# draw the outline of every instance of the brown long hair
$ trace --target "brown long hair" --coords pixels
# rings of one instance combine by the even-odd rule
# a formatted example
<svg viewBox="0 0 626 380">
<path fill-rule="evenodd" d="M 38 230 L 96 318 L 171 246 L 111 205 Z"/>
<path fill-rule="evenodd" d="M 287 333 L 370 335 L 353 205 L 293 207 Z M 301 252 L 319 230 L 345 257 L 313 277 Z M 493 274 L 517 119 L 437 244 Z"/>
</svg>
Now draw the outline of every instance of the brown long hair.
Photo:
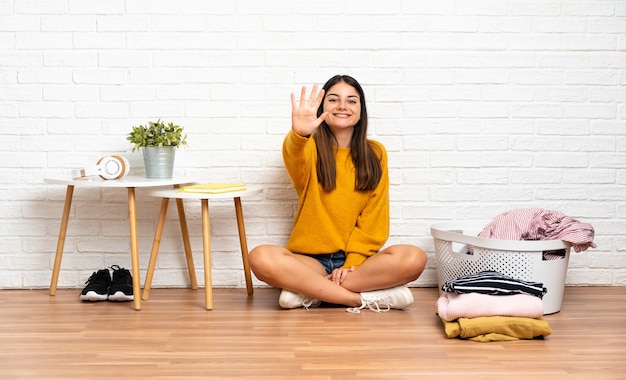
<svg viewBox="0 0 626 380">
<path fill-rule="evenodd" d="M 376 188 L 382 176 L 382 167 L 379 156 L 383 152 L 374 152 L 373 145 L 368 142 L 367 135 L 368 120 L 364 92 L 359 83 L 349 75 L 335 75 L 324 84 L 323 89 L 326 94 L 331 87 L 340 82 L 344 82 L 356 89 L 359 95 L 361 108 L 360 118 L 354 128 L 350 145 L 350 154 L 356 170 L 355 189 L 359 191 L 369 191 Z M 313 135 L 316 143 L 318 157 L 317 166 L 317 176 L 324 190 L 328 192 L 334 190 L 336 186 L 336 172 L 335 151 L 338 145 L 336 138 L 326 123 L 324 121 Z M 319 107 L 317 113 L 318 118 L 323 112 L 323 102 Z"/>
</svg>

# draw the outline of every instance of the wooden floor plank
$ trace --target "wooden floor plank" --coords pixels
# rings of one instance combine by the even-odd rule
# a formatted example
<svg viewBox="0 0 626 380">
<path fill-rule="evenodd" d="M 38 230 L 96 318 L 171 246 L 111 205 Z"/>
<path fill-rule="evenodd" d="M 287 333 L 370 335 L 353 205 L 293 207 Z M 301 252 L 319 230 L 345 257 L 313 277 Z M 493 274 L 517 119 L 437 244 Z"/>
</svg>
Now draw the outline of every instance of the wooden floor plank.
<svg viewBox="0 0 626 380">
<path fill-rule="evenodd" d="M 482 379 L 520 379 L 539 378 L 562 379 L 624 379 L 626 366 L 626 287 L 567 287 L 560 313 L 544 316 L 554 332 L 543 340 L 480 343 L 445 337 L 441 323 L 435 313 L 438 294 L 435 288 L 414 288 L 415 303 L 407 310 L 381 314 L 365 311 L 358 315 L 347 313 L 343 307 L 330 306 L 310 309 L 282 310 L 277 306 L 278 290 L 265 288 L 255 289 L 254 296 L 247 296 L 245 289 L 214 289 L 214 310 L 204 310 L 204 290 L 155 289 L 140 311 L 134 311 L 131 303 L 87 303 L 79 301 L 77 289 L 59 289 L 56 296 L 49 296 L 46 290 L 0 290 L 0 379 L 82 379 L 93 377 L 104 379 L 295 379 L 327 380 L 346 379 L 415 379 L 417 375 L 435 379 L 457 379 L 461 376 Z"/>
</svg>

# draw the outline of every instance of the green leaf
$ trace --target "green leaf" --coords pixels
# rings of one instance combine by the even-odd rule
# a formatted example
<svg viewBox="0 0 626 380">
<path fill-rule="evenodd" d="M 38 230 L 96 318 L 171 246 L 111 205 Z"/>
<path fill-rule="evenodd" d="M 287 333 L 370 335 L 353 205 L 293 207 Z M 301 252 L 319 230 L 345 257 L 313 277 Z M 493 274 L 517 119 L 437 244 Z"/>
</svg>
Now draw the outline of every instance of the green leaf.
<svg viewBox="0 0 626 380">
<path fill-rule="evenodd" d="M 156 122 L 150 121 L 145 125 L 133 126 L 131 132 L 128 134 L 126 139 L 133 145 L 132 152 L 142 147 L 155 146 L 174 146 L 178 148 L 183 145 L 187 146 L 187 135 L 183 134 L 184 128 L 171 122 L 166 124 L 159 119 Z"/>
</svg>

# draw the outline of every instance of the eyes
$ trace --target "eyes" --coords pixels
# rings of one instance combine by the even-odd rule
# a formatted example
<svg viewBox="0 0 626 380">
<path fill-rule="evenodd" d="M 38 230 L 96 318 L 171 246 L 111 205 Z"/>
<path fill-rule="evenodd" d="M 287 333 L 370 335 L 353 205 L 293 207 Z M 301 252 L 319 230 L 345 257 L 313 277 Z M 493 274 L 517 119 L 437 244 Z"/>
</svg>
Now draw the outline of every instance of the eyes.
<svg viewBox="0 0 626 380">
<path fill-rule="evenodd" d="M 352 97 L 350 98 L 348 98 L 347 103 L 350 105 L 355 105 L 359 103 L 358 100 L 358 98 Z M 329 103 L 337 103 L 339 102 L 339 98 L 337 97 L 329 97 L 325 100 Z"/>
</svg>

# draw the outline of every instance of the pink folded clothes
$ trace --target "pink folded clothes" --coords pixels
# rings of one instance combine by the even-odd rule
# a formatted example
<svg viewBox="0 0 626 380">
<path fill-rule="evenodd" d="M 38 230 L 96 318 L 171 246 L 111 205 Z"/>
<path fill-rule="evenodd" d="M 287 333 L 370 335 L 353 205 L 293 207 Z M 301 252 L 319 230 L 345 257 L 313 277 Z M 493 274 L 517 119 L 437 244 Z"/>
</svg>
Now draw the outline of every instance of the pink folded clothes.
<svg viewBox="0 0 626 380">
<path fill-rule="evenodd" d="M 510 210 L 497 216 L 480 232 L 479 237 L 486 238 L 508 240 L 562 240 L 571 243 L 577 253 L 597 246 L 593 243 L 594 235 L 594 229 L 591 224 L 580 222 L 558 211 L 534 208 Z"/>
<path fill-rule="evenodd" d="M 476 293 L 471 293 L 459 294 L 447 292 L 440 296 L 437 302 L 438 314 L 441 319 L 445 321 L 453 321 L 459 318 L 470 318 L 494 316 L 526 317 L 531 318 L 538 318 L 543 316 L 544 309 L 542 300 L 538 297 L 527 294 L 501 295 L 491 295 Z"/>
</svg>

